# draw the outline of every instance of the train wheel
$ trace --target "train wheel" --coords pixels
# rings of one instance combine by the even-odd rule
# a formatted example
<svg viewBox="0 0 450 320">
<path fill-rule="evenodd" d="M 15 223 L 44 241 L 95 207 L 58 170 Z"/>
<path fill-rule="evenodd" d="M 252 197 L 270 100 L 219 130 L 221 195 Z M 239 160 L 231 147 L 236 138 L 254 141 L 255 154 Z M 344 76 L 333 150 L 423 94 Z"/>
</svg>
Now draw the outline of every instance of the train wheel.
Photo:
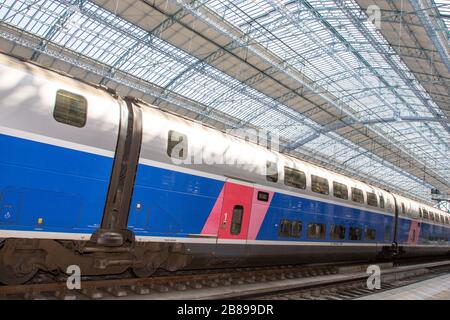
<svg viewBox="0 0 450 320">
<path fill-rule="evenodd" d="M 146 278 L 151 276 L 152 275 L 156 272 L 156 268 L 152 268 L 144 267 L 141 268 L 137 267 L 133 267 L 132 270 L 136 277 L 142 278 Z"/>
<path fill-rule="evenodd" d="M 13 265 L 9 265 L 5 264 L 3 259 L 1 259 L 0 264 L 0 283 L 7 285 L 13 285 L 22 284 L 28 281 L 34 277 L 38 270 L 39 269 L 33 266 L 22 258 L 19 258 Z"/>
</svg>

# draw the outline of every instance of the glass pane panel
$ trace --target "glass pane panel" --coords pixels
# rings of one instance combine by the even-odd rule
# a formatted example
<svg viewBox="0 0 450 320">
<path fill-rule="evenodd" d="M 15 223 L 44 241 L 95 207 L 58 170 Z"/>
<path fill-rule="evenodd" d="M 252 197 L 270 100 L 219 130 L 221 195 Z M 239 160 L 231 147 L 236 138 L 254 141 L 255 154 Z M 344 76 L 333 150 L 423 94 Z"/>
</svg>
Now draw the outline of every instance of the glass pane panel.
<svg viewBox="0 0 450 320">
<path fill-rule="evenodd" d="M 233 210 L 231 225 L 230 229 L 230 233 L 234 235 L 236 235 L 240 234 L 241 230 L 243 214 L 243 207 L 240 205 L 236 205 Z"/>
<path fill-rule="evenodd" d="M 347 200 L 348 198 L 348 189 L 346 185 L 338 182 L 333 182 L 333 193 L 335 197 Z"/>
<path fill-rule="evenodd" d="M 53 114 L 55 120 L 62 123 L 80 128 L 85 126 L 87 117 L 87 100 L 82 96 L 63 90 L 58 90 L 56 96 L 55 104 Z"/>
<path fill-rule="evenodd" d="M 286 167 L 284 168 L 285 174 L 284 183 L 285 185 L 301 189 L 305 189 L 306 187 L 306 178 L 305 173 L 299 170 L 294 169 L 292 168 Z"/>
<path fill-rule="evenodd" d="M 311 189 L 312 191 L 317 193 L 329 195 L 329 187 L 328 180 L 325 178 L 320 177 L 315 175 L 311 175 Z"/>
</svg>

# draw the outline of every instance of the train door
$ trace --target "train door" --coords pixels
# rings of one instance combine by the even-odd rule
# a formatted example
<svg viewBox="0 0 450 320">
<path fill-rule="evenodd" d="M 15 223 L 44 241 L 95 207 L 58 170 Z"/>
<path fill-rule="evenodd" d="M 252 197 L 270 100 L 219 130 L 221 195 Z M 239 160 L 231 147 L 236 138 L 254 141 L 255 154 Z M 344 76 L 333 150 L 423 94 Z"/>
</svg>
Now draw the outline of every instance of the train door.
<svg viewBox="0 0 450 320">
<path fill-rule="evenodd" d="M 227 179 L 224 186 L 223 202 L 221 210 L 221 215 L 217 238 L 217 256 L 226 259 L 244 258 L 246 255 L 246 242 L 249 224 L 250 215 L 252 207 L 253 190 L 254 188 L 252 184 L 231 179 Z"/>
</svg>

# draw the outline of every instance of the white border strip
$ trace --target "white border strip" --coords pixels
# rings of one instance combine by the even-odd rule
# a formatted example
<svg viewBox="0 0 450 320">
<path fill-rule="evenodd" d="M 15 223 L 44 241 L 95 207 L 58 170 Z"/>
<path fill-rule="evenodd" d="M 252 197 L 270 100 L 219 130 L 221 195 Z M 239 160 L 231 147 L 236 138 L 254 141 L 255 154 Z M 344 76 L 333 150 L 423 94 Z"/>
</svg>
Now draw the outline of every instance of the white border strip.
<svg viewBox="0 0 450 320">
<path fill-rule="evenodd" d="M 42 143 L 65 148 L 80 151 L 112 158 L 114 157 L 115 151 L 108 150 L 77 143 L 51 137 L 33 133 L 1 126 L 0 127 L 0 134 L 2 134 L 15 137 L 33 141 L 35 142 Z"/>
<path fill-rule="evenodd" d="M 219 244 L 237 244 L 283 246 L 318 246 L 341 247 L 380 247 L 390 245 L 385 243 L 333 242 L 286 241 L 268 240 L 256 240 L 234 239 L 219 239 L 217 243 Z M 92 234 L 86 233 L 70 233 L 54 232 L 32 231 L 0 230 L 0 238 L 18 238 L 41 239 L 81 240 L 89 240 Z M 136 241 L 147 242 L 180 243 L 216 244 L 216 238 L 200 238 L 178 237 L 143 236 L 139 235 L 136 235 Z M 399 244 L 399 246 L 407 247 L 450 248 L 450 245 L 422 244 Z"/>
</svg>

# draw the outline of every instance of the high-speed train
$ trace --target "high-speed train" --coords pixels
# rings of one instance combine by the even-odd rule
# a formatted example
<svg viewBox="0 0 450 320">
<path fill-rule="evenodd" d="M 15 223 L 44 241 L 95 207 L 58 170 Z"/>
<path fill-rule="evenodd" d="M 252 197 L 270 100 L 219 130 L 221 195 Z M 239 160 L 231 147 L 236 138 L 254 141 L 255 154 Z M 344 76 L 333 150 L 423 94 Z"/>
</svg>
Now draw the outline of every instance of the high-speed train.
<svg viewBox="0 0 450 320">
<path fill-rule="evenodd" d="M 160 269 L 170 270 L 341 261 L 423 255 L 444 255 L 450 252 L 450 233 L 449 214 L 440 210 L 282 154 L 268 148 L 158 109 L 134 98 L 117 96 L 115 92 L 4 54 L 0 55 L 0 282 L 6 284 L 27 282 L 38 270 L 65 272 L 70 265 L 79 265 L 82 275 L 118 274 L 130 269 L 138 276 L 148 276 Z"/>
</svg>

